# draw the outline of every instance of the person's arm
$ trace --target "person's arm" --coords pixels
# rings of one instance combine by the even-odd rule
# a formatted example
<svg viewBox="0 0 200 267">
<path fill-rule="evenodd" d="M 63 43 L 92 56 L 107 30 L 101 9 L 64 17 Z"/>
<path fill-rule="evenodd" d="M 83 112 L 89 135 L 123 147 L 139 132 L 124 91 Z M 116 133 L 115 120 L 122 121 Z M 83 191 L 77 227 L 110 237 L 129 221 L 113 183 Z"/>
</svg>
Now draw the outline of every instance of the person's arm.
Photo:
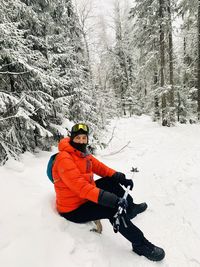
<svg viewBox="0 0 200 267">
<path fill-rule="evenodd" d="M 114 169 L 110 168 L 98 160 L 93 156 L 91 156 L 92 164 L 92 171 L 96 174 L 101 177 L 110 177 L 115 173 L 117 172 Z"/>
<path fill-rule="evenodd" d="M 133 181 L 130 179 L 126 179 L 126 177 L 124 173 L 118 172 L 110 168 L 101 162 L 96 159 L 97 158 L 92 157 L 93 171 L 96 174 L 102 177 L 112 177 L 116 182 L 121 183 L 119 184 L 126 186 L 124 187 L 130 186 L 131 191 L 133 187 Z"/>
</svg>

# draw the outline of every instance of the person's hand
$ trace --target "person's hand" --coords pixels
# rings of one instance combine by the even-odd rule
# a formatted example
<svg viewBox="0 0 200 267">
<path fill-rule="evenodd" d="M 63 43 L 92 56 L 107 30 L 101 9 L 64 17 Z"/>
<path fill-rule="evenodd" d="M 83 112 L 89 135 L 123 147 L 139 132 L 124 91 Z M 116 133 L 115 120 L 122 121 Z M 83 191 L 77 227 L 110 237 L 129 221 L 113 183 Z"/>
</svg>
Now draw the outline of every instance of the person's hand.
<svg viewBox="0 0 200 267">
<path fill-rule="evenodd" d="M 134 185 L 133 181 L 130 179 L 126 179 L 125 177 L 125 180 L 121 181 L 120 184 L 125 186 L 127 188 L 129 186 L 130 186 L 130 190 L 132 190 Z"/>
<path fill-rule="evenodd" d="M 130 190 L 132 190 L 134 185 L 133 181 L 130 179 L 126 179 L 126 178 L 125 174 L 120 172 L 116 172 L 116 173 L 112 175 L 112 179 L 113 178 L 119 183 L 122 185 L 123 185 L 127 188 L 129 186 L 130 186 Z"/>
</svg>

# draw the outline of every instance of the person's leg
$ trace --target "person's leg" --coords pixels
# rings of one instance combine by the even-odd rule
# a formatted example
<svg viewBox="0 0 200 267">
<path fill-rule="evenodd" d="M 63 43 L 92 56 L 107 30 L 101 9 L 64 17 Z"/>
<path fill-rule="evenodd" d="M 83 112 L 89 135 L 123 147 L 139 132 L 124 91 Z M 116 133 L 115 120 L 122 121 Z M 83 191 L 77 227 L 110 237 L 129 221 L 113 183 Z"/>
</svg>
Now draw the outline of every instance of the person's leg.
<svg viewBox="0 0 200 267">
<path fill-rule="evenodd" d="M 125 225 L 122 220 L 121 218 L 120 220 L 119 233 L 121 234 L 128 240 L 132 243 L 134 242 L 134 244 L 141 244 L 143 242 L 144 236 L 143 232 L 136 226 L 134 225 L 126 215 L 124 215 L 124 217 Z M 113 226 L 114 220 L 113 216 L 110 220 L 110 222 Z"/>
<path fill-rule="evenodd" d="M 116 214 L 117 210 L 112 208 L 102 206 L 90 201 L 88 201 L 75 210 L 72 211 L 67 213 L 60 213 L 61 216 L 70 221 L 77 223 L 83 223 L 100 219 L 109 219 L 110 223 L 113 224 L 113 216 Z M 126 219 L 127 227 L 124 226 L 122 222 L 120 225 L 119 232 L 128 240 L 132 243 L 141 244 L 142 240 L 143 240 L 144 236 L 141 230 L 137 228 L 128 218 Z"/>
<path fill-rule="evenodd" d="M 117 182 L 116 182 L 114 178 L 110 177 L 104 177 L 95 181 L 97 187 L 106 191 L 108 191 L 115 194 L 119 197 L 123 197 L 125 191 L 121 185 Z M 127 198 L 127 200 L 130 206 L 131 204 L 132 206 L 133 200 L 132 196 L 128 195 Z"/>
<path fill-rule="evenodd" d="M 130 241 L 132 245 L 133 251 L 139 255 L 143 255 L 151 260 L 158 261 L 163 259 L 165 255 L 163 250 L 160 248 L 155 246 L 148 241 L 144 236 L 141 230 L 132 223 L 129 218 L 126 218 L 126 223 L 127 227 L 122 223 L 120 224 L 119 231 L 126 239 Z M 70 221 L 77 223 L 83 223 L 100 219 L 109 219 L 110 223 L 113 225 L 114 220 L 113 216 L 114 216 L 117 210 L 99 205 L 93 202 L 89 201 L 71 212 L 65 213 L 60 213 L 61 216 Z"/>
<path fill-rule="evenodd" d="M 69 220 L 76 223 L 83 223 L 100 219 L 109 219 L 113 217 L 117 210 L 112 208 L 106 207 L 95 203 L 91 201 L 88 201 L 76 209 L 70 212 L 64 213 L 60 213 L 60 215 L 68 220 Z"/>
</svg>

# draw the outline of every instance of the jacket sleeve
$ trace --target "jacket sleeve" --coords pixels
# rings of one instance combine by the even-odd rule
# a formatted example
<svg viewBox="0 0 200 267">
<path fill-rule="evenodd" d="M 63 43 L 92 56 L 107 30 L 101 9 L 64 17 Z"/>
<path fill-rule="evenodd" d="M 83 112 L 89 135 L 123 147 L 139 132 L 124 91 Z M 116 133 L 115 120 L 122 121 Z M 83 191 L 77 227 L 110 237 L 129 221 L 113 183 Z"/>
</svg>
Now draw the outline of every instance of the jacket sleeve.
<svg viewBox="0 0 200 267">
<path fill-rule="evenodd" d="M 91 156 L 92 162 L 92 171 L 96 174 L 101 177 L 110 177 L 115 173 L 117 172 L 115 170 L 110 168 L 98 160 L 93 156 Z"/>
<path fill-rule="evenodd" d="M 67 156 L 59 160 L 58 159 L 57 166 L 58 174 L 66 186 L 73 192 L 81 198 L 90 200 L 96 203 L 98 203 L 98 199 L 100 191 L 101 190 L 94 185 L 90 183 L 88 178 L 88 174 L 81 174 L 81 173 L 77 167 L 70 155 L 67 158 Z"/>
</svg>

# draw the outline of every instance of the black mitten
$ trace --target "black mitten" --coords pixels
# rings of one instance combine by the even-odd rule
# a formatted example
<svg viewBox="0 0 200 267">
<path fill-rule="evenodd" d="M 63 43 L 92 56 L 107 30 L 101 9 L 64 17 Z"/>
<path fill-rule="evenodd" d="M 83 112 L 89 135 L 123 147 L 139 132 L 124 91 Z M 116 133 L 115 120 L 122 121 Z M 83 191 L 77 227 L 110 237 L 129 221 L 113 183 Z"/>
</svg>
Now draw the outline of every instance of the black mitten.
<svg viewBox="0 0 200 267">
<path fill-rule="evenodd" d="M 133 181 L 130 179 L 126 179 L 126 178 L 125 174 L 120 172 L 116 172 L 116 173 L 112 175 L 112 179 L 113 178 L 119 183 L 122 185 L 124 185 L 126 187 L 130 186 L 130 189 L 131 191 L 134 185 Z"/>
</svg>

